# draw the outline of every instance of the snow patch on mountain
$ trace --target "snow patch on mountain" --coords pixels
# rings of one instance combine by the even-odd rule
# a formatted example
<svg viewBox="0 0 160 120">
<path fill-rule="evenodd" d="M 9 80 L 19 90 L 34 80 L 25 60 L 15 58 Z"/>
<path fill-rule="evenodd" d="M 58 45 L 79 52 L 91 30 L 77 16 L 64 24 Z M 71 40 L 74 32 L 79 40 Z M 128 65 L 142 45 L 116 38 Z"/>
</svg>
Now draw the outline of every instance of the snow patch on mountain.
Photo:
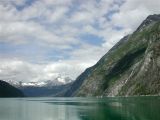
<svg viewBox="0 0 160 120">
<path fill-rule="evenodd" d="M 74 81 L 70 78 L 65 76 L 59 75 L 59 76 L 52 80 L 43 81 L 31 82 L 24 82 L 20 81 L 6 80 L 5 81 L 16 87 L 50 87 L 54 86 L 65 85 L 65 84 L 73 82 Z"/>
</svg>

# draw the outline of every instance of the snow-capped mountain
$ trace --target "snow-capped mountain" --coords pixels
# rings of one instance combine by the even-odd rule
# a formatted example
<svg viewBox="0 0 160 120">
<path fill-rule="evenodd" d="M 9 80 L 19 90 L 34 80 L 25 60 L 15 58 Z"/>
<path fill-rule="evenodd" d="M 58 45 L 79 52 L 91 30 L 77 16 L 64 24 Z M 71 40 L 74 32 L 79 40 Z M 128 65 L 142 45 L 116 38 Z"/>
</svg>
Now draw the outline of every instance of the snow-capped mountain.
<svg viewBox="0 0 160 120">
<path fill-rule="evenodd" d="M 43 81 L 33 82 L 24 82 L 20 81 L 6 80 L 6 82 L 7 82 L 13 86 L 15 86 L 15 87 L 20 89 L 26 96 L 33 97 L 51 96 L 56 96 L 60 95 L 66 91 L 72 83 L 73 81 L 72 79 L 63 75 L 58 75 L 57 77 L 52 80 Z"/>
<path fill-rule="evenodd" d="M 19 81 L 7 80 L 5 81 L 16 87 L 50 87 L 55 86 L 64 85 L 68 83 L 71 83 L 73 80 L 71 78 L 63 76 L 59 76 L 57 77 L 53 80 L 42 81 L 32 82 L 25 82 Z"/>
</svg>

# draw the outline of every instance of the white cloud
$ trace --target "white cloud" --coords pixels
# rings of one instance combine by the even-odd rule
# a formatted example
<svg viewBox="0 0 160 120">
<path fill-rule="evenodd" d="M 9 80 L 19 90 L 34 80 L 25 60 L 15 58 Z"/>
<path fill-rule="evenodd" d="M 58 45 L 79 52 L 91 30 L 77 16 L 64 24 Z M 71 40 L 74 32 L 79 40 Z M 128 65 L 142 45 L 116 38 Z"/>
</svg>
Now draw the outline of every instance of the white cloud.
<svg viewBox="0 0 160 120">
<path fill-rule="evenodd" d="M 72 60 L 70 61 L 62 61 L 45 64 L 35 64 L 24 61 L 18 60 L 8 60 L 4 59 L 6 60 L 1 60 L 0 69 L 0 79 L 5 80 L 21 81 L 28 82 L 44 81 L 49 80 L 53 80 L 61 74 L 61 75 L 69 77 L 73 79 L 74 79 L 86 68 L 93 64 L 85 63 L 81 63 L 81 61 Z"/>
<path fill-rule="evenodd" d="M 119 39 L 128 34 L 134 31 L 143 20 L 150 14 L 160 13 L 160 1 L 156 0 L 96 0 L 37 0 L 26 6 L 26 0 L 12 0 L 10 1 L 0 1 L 0 44 L 4 43 L 12 45 L 18 44 L 19 45 L 25 45 L 34 43 L 36 48 L 36 45 L 41 45 L 43 49 L 42 51 L 45 51 L 42 56 L 47 59 L 48 55 L 46 51 L 51 50 L 50 53 L 61 54 L 70 57 L 61 57 L 58 62 L 57 60 L 42 61 L 43 65 L 39 60 L 37 63 L 32 63 L 27 60 L 29 59 L 21 59 L 26 58 L 32 59 L 36 57 L 31 58 L 32 53 L 27 56 L 23 57 L 13 56 L 17 59 L 12 59 L 10 55 L 6 53 L 5 58 L 0 57 L 0 79 L 10 79 L 26 81 L 32 81 L 45 80 L 52 79 L 59 74 L 66 74 L 74 79 L 86 68 L 96 63 Z M 84 35 L 93 35 L 102 38 L 99 45 L 93 45 L 80 38 Z M 28 48 L 28 53 L 33 52 Z M 19 6 L 22 9 L 18 9 Z"/>
<path fill-rule="evenodd" d="M 159 5 L 160 7 L 160 1 L 158 0 L 126 0 L 126 2 L 118 9 L 121 10 L 117 13 L 113 15 L 113 24 L 116 24 L 122 26 L 126 28 L 132 28 L 130 29 L 135 30 L 138 26 L 148 15 L 155 14 L 159 14 L 160 12 Z"/>
</svg>

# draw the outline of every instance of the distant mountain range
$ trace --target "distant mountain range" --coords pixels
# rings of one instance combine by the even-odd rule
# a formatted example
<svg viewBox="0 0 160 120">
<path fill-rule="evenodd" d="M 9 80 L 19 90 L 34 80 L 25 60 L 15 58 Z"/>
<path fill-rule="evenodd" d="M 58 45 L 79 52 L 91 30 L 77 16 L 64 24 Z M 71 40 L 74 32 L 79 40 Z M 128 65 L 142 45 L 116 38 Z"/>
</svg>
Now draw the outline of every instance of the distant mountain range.
<svg viewBox="0 0 160 120">
<path fill-rule="evenodd" d="M 6 80 L 5 81 L 12 85 L 16 87 L 50 87 L 63 85 L 73 82 L 73 80 L 71 78 L 62 76 L 59 76 L 53 80 L 42 81 L 32 82 L 24 82 L 20 81 Z"/>
<path fill-rule="evenodd" d="M 7 82 L 13 86 L 21 90 L 26 96 L 31 97 L 36 97 L 53 96 L 59 96 L 59 94 L 62 94 L 67 88 L 68 90 L 68 88 L 73 81 L 71 78 L 62 76 L 59 75 L 58 77 L 53 80 L 42 81 L 32 82 L 23 82 L 21 81 L 19 82 L 11 80 L 6 80 L 6 82 Z"/>
<path fill-rule="evenodd" d="M 123 38 L 105 55 L 93 66 L 87 69 L 82 73 L 65 93 L 64 96 L 122 96 L 145 95 L 160 95 L 160 15 L 151 15 L 146 18 L 134 33 L 126 36 Z"/>
<path fill-rule="evenodd" d="M 70 83 L 62 85 L 50 86 L 25 86 L 17 88 L 19 89 L 26 95 L 24 96 L 31 97 L 49 97 L 58 96 L 62 96 L 67 89 L 69 89 L 70 85 L 72 84 Z"/>
<path fill-rule="evenodd" d="M 24 97 L 24 96 L 23 92 L 16 88 L 4 81 L 0 80 L 0 97 Z"/>
</svg>

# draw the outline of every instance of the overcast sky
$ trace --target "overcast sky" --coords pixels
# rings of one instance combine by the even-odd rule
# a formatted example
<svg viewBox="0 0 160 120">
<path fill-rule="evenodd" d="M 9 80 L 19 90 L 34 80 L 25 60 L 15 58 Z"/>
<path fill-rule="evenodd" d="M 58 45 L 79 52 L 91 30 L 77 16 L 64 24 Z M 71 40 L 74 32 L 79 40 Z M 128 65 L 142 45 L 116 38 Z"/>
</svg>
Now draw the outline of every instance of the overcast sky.
<svg viewBox="0 0 160 120">
<path fill-rule="evenodd" d="M 64 76 L 68 76 L 73 79 L 74 79 L 83 71 L 88 67 L 93 65 L 121 38 L 126 35 L 133 32 L 148 15 L 153 14 L 160 14 L 160 0 L 0 0 L 0 79 L 5 80 L 26 81 L 35 81 L 52 80 L 60 74 Z"/>
</svg>

